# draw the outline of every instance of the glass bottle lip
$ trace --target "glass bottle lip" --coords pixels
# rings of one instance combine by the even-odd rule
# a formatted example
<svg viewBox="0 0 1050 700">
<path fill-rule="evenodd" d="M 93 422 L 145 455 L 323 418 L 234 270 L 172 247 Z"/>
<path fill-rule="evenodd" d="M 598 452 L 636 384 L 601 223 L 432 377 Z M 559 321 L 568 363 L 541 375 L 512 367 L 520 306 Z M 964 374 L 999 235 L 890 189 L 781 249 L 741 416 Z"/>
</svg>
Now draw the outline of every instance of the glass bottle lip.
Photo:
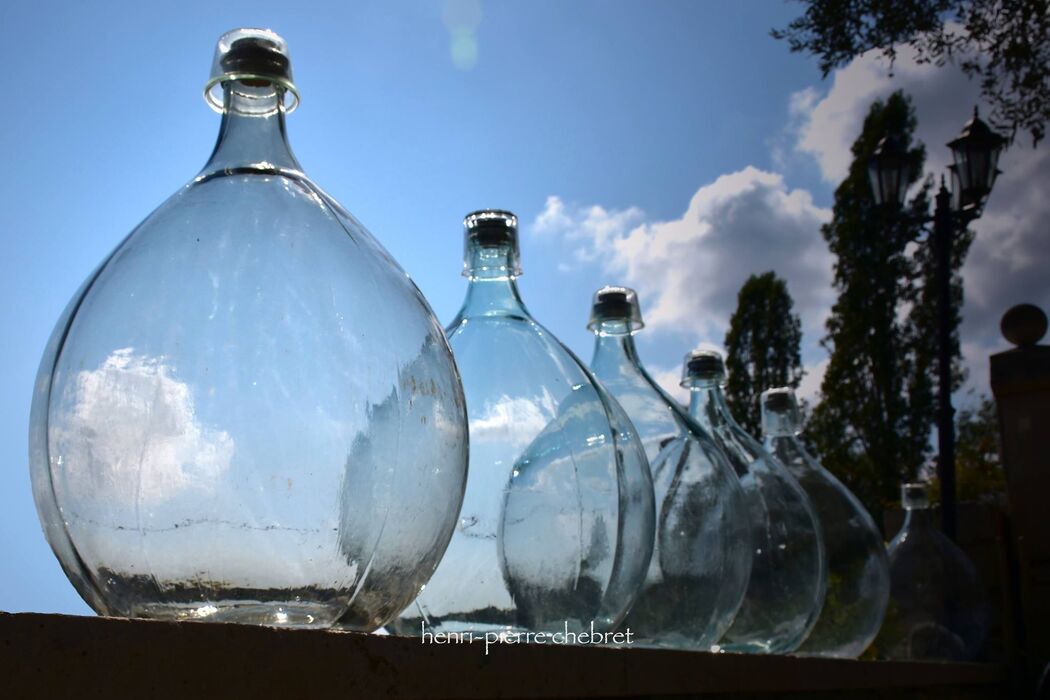
<svg viewBox="0 0 1050 700">
<path fill-rule="evenodd" d="M 287 42 L 279 35 L 270 29 L 252 28 L 238 28 L 225 33 L 218 39 L 209 79 L 204 88 L 204 97 L 209 106 L 218 113 L 224 112 L 224 104 L 220 87 L 226 83 L 237 81 L 244 82 L 258 81 L 270 83 L 277 87 L 282 103 L 287 96 L 289 102 L 283 106 L 285 114 L 294 111 L 300 103 L 300 94 L 293 81 L 291 62 Z"/>
<path fill-rule="evenodd" d="M 481 209 L 468 213 L 464 218 L 463 224 L 468 233 L 484 230 L 508 230 L 516 237 L 518 222 L 517 216 L 508 210 L 496 209 Z"/>
<path fill-rule="evenodd" d="M 591 314 L 587 328 L 597 333 L 602 334 L 604 321 L 623 322 L 626 332 L 632 335 L 643 328 L 644 324 L 635 290 L 625 286 L 606 285 L 595 292 L 593 297 Z"/>
<path fill-rule="evenodd" d="M 794 435 L 800 433 L 801 421 L 801 414 L 798 401 L 794 390 L 790 387 L 778 387 L 765 390 L 761 394 L 760 401 L 763 433 L 767 435 Z"/>
<path fill-rule="evenodd" d="M 716 384 L 720 386 L 725 382 L 725 371 L 724 364 L 721 354 L 714 350 L 698 349 L 686 354 L 683 363 L 683 371 L 680 385 L 684 388 L 699 388 Z"/>
<path fill-rule="evenodd" d="M 901 484 L 901 502 L 904 510 L 920 510 L 929 508 L 929 500 L 927 484 L 922 482 L 913 482 Z"/>
<path fill-rule="evenodd" d="M 464 241 L 464 275 L 471 278 L 490 275 L 481 275 L 478 273 L 496 273 L 500 276 L 515 278 L 522 274 L 518 239 L 518 219 L 512 212 L 500 209 L 482 209 L 467 214 L 463 222 L 465 234 Z M 488 255 L 479 256 L 492 259 L 487 262 L 475 255 L 475 251 L 489 251 Z"/>
</svg>

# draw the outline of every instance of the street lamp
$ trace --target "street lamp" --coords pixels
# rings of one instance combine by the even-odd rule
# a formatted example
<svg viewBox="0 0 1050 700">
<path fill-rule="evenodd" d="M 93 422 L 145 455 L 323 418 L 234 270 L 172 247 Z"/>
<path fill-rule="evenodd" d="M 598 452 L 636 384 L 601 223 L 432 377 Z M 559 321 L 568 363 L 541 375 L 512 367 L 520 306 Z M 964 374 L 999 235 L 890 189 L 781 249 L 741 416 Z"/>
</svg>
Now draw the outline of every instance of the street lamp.
<svg viewBox="0 0 1050 700">
<path fill-rule="evenodd" d="M 967 122 L 959 136 L 947 144 L 952 151 L 954 162 L 949 168 L 953 192 L 947 190 L 942 176 L 933 219 L 933 243 L 936 265 L 938 334 L 938 474 L 941 494 L 942 530 L 954 540 L 956 533 L 955 446 L 954 411 L 951 403 L 953 334 L 954 320 L 951 307 L 951 271 L 952 243 L 956 229 L 963 229 L 980 215 L 998 174 L 998 158 L 1007 140 L 993 131 L 979 117 L 975 106 L 973 119 Z M 869 176 L 875 203 L 899 209 L 903 208 L 910 170 L 906 149 L 899 139 L 891 135 L 880 140 L 869 162 Z"/>
<path fill-rule="evenodd" d="M 890 205 L 898 209 L 903 207 L 911 171 L 907 150 L 899 138 L 892 134 L 882 138 L 877 145 L 869 163 L 869 177 L 875 202 L 880 205 Z"/>
<path fill-rule="evenodd" d="M 973 117 L 964 127 L 960 136 L 947 144 L 952 151 L 955 165 L 951 167 L 953 178 L 953 190 L 957 190 L 956 199 L 958 206 L 957 211 L 969 216 L 969 221 L 978 217 L 999 173 L 997 166 L 999 156 L 1007 140 L 995 133 L 979 118 L 976 106 Z"/>
</svg>

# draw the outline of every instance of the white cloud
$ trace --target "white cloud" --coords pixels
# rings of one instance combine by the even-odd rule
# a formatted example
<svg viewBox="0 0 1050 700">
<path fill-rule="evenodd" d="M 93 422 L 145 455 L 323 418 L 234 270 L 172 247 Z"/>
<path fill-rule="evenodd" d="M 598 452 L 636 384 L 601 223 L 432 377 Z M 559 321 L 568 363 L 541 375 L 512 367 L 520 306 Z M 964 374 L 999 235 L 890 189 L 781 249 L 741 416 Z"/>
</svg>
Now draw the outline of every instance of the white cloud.
<svg viewBox="0 0 1050 700">
<path fill-rule="evenodd" d="M 600 262 L 606 271 L 638 290 L 647 324 L 653 330 L 674 330 L 721 343 L 740 287 L 749 275 L 772 270 L 786 280 L 808 331 L 819 335 L 830 301 L 831 261 L 818 229 L 831 213 L 815 205 L 808 191 L 788 189 L 781 175 L 750 167 L 723 176 L 697 190 L 682 217 L 671 221 L 645 221 L 644 212 L 634 207 L 616 211 L 599 206 L 569 206 L 556 196 L 548 197 L 544 211 L 537 217 L 532 230 L 543 236 L 559 235 L 575 248 L 578 259 Z"/>
<path fill-rule="evenodd" d="M 826 357 L 813 365 L 808 365 L 804 367 L 804 374 L 796 393 L 799 399 L 807 402 L 811 405 L 815 405 L 818 401 L 821 385 L 830 360 Z"/>
<path fill-rule="evenodd" d="M 480 417 L 471 419 L 469 423 L 469 437 L 472 442 L 485 442 L 508 443 L 520 449 L 530 443 L 556 416 L 556 403 L 548 391 L 544 390 L 542 395 L 533 397 L 513 397 L 503 395 L 495 401 L 485 404 Z"/>
<path fill-rule="evenodd" d="M 624 210 L 609 210 L 598 205 L 586 207 L 567 207 L 560 197 L 552 195 L 547 198 L 544 209 L 533 223 L 532 231 L 540 236 L 559 237 L 572 248 L 577 262 L 593 262 L 606 254 L 617 238 L 644 220 L 644 213 L 636 207 L 630 207 Z"/>
<path fill-rule="evenodd" d="M 917 62 L 912 51 L 906 48 L 900 51 L 891 74 L 888 62 L 876 51 L 869 52 L 833 74 L 830 88 L 822 98 L 813 87 L 792 94 L 789 107 L 797 132 L 796 150 L 815 157 L 825 181 L 835 186 L 846 176 L 852 159 L 851 147 L 860 132 L 864 117 L 875 100 L 884 99 L 899 88 L 915 99 L 918 119 L 917 136 L 927 144 L 927 169 L 939 172 L 950 162 L 950 156 L 943 144 L 955 137 L 979 98 L 979 88 L 954 67 L 939 68 Z"/>
<path fill-rule="evenodd" d="M 136 355 L 130 347 L 112 352 L 97 370 L 81 371 L 76 378 L 72 409 L 57 425 L 55 437 L 58 456 L 77 493 L 90 494 L 100 502 L 110 502 L 118 505 L 157 504 L 193 489 L 213 493 L 219 477 L 229 467 L 234 451 L 234 440 L 227 432 L 203 426 L 197 419 L 190 387 L 172 377 L 171 369 L 160 359 Z"/>
<path fill-rule="evenodd" d="M 536 236 L 559 239 L 573 251 L 574 265 L 598 264 L 610 280 L 637 288 L 648 326 L 653 332 L 676 332 L 699 340 L 722 342 L 741 285 L 749 275 L 770 270 L 785 278 L 803 322 L 803 357 L 807 371 L 799 395 L 812 401 L 827 363 L 815 342 L 825 334 L 824 323 L 834 299 L 830 255 L 818 229 L 831 212 L 816 205 L 807 190 L 789 189 L 782 175 L 749 166 L 699 187 L 681 218 L 665 221 L 650 220 L 638 207 L 611 208 L 594 204 L 576 205 L 552 194 L 530 229 Z M 851 148 L 871 104 L 900 88 L 914 99 L 918 124 L 916 137 L 927 146 L 927 173 L 942 173 L 952 157 L 945 144 L 957 135 L 979 98 L 979 87 L 957 69 L 917 63 L 912 53 L 902 49 L 893 68 L 876 53 L 865 54 L 833 74 L 828 87 L 811 87 L 794 93 L 787 104 L 790 146 L 774 138 L 774 161 L 789 162 L 787 152 L 816 161 L 823 180 L 834 187 L 846 176 L 852 157 Z M 972 226 L 977 235 L 963 272 L 966 296 L 961 334 L 972 386 L 987 394 L 987 355 L 1005 347 L 998 333 L 998 318 L 1013 304 L 1028 301 L 1050 311 L 1050 247 L 1044 222 L 1050 219 L 1050 199 L 1044 193 L 1050 178 L 1050 144 L 1035 150 L 1020 141 L 1005 154 L 1000 166 L 1003 172 L 982 218 Z M 659 371 L 662 386 L 676 391 L 676 369 Z"/>
<path fill-rule="evenodd" d="M 658 383 L 670 396 L 681 404 L 688 405 L 689 401 L 689 390 L 680 386 L 682 374 L 682 368 L 679 366 L 668 368 L 653 367 L 647 369 L 652 379 Z"/>
<path fill-rule="evenodd" d="M 575 223 L 566 211 L 565 205 L 559 197 L 552 195 L 547 197 L 544 209 L 534 222 L 532 230 L 541 235 L 562 233 L 571 238 L 575 233 L 574 227 Z"/>
<path fill-rule="evenodd" d="M 988 354 L 1006 347 L 998 332 L 998 319 L 1012 304 L 1028 301 L 1050 309 L 1050 252 L 1045 221 L 1050 220 L 1050 201 L 1044 192 L 1050 179 L 1050 147 L 1045 143 L 1034 151 L 1023 134 L 999 163 L 1004 172 L 995 187 L 982 218 L 971 226 L 977 235 L 963 270 L 966 297 L 961 334 L 963 353 L 969 371 L 971 387 L 988 394 L 987 373 Z M 815 157 L 825 181 L 836 184 L 844 177 L 852 158 L 850 147 L 872 102 L 900 89 L 913 98 L 917 120 L 916 137 L 927 146 L 927 172 L 941 174 L 952 158 L 945 144 L 956 136 L 979 100 L 979 87 L 953 66 L 941 68 L 916 62 L 911 51 L 902 50 L 890 76 L 888 64 L 875 53 L 865 54 L 834 74 L 829 91 L 819 100 L 811 87 L 795 94 L 790 103 L 797 132 L 796 151 Z"/>
<path fill-rule="evenodd" d="M 1050 217 L 1050 201 L 1045 194 L 1050 179 L 1050 144 L 1042 143 L 1037 152 L 1018 143 L 1002 159 L 1001 168 L 1004 172 L 997 182 L 983 216 L 973 226 L 975 239 L 963 271 L 966 299 L 963 315 L 962 341 L 975 344 L 980 354 L 971 356 L 973 365 L 987 365 L 986 355 L 990 350 L 1007 346 L 1000 336 L 998 326 L 1001 316 L 1009 307 L 1022 302 L 1035 303 L 1050 312 L 1050 230 L 1046 227 Z M 986 368 L 973 366 L 971 373 L 986 373 Z"/>
</svg>

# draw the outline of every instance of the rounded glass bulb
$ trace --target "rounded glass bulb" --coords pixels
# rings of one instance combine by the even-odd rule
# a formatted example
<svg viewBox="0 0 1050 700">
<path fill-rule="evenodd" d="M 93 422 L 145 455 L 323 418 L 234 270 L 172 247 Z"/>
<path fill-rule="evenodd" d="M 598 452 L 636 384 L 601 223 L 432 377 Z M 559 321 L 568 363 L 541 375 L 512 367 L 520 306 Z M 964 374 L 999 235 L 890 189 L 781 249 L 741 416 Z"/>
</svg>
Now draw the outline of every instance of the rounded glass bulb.
<svg viewBox="0 0 1050 700">
<path fill-rule="evenodd" d="M 470 473 L 456 532 L 438 569 L 417 600 L 404 611 L 392 629 L 400 634 L 537 631 L 552 632 L 612 631 L 632 604 L 649 562 L 653 544 L 654 513 L 652 484 L 644 450 L 625 412 L 573 354 L 531 316 L 520 298 L 515 280 L 518 270 L 517 219 L 507 211 L 483 210 L 466 217 L 466 275 L 470 281 L 464 306 L 446 330 L 463 378 L 470 424 Z"/>
<path fill-rule="evenodd" d="M 690 415 L 711 434 L 729 459 L 740 479 L 747 502 L 747 520 L 752 526 L 752 570 L 744 601 L 721 644 L 724 650 L 754 653 L 790 653 L 803 643 L 819 616 L 825 597 L 827 566 L 819 519 L 806 493 L 789 471 L 738 424 L 729 411 L 723 391 L 725 372 L 721 356 L 712 351 L 695 351 L 686 357 L 682 384 L 691 390 Z"/>
<path fill-rule="evenodd" d="M 980 652 L 988 633 L 989 617 L 987 600 L 973 564 L 964 552 L 937 528 L 924 483 L 902 484 L 902 504 L 906 513 L 903 527 L 891 542 L 888 549 L 891 583 L 891 594 L 884 623 L 874 644 L 880 656 L 899 659 L 973 660 Z"/>
<path fill-rule="evenodd" d="M 450 537 L 465 484 L 467 444 L 465 408 L 459 377 L 440 327 L 418 289 L 364 228 L 304 174 L 285 140 L 285 95 L 291 74 L 285 45 L 267 30 L 239 30 L 220 39 L 220 52 L 236 54 L 251 77 L 221 76 L 223 116 L 218 145 L 201 173 L 148 216 L 87 279 L 57 323 L 40 365 L 30 423 L 30 458 L 34 495 L 46 535 L 64 570 L 84 598 L 99 614 L 311 626 L 328 626 L 341 617 L 353 629 L 374 630 L 410 602 L 433 571 Z"/>
<path fill-rule="evenodd" d="M 867 648 L 878 632 L 885 613 L 890 587 L 889 565 L 885 545 L 873 519 L 858 499 L 808 452 L 800 439 L 801 421 L 797 400 L 792 389 L 786 387 L 767 390 L 761 396 L 764 443 L 767 450 L 789 470 L 805 491 L 818 515 L 827 556 L 828 580 L 825 602 L 816 624 L 800 648 L 798 653 L 847 658 L 856 658 Z"/>
<path fill-rule="evenodd" d="M 596 376 L 627 412 L 641 439 L 651 466 L 657 518 L 653 556 L 642 588 L 622 627 L 632 631 L 638 644 L 671 648 L 713 650 L 732 623 L 745 594 L 752 564 L 751 530 L 747 518 L 745 495 L 731 464 L 709 434 L 685 413 L 659 386 L 641 365 L 632 334 L 643 326 L 636 294 L 626 287 L 606 287 L 596 292 L 590 326 L 597 338 L 591 366 Z"/>
</svg>

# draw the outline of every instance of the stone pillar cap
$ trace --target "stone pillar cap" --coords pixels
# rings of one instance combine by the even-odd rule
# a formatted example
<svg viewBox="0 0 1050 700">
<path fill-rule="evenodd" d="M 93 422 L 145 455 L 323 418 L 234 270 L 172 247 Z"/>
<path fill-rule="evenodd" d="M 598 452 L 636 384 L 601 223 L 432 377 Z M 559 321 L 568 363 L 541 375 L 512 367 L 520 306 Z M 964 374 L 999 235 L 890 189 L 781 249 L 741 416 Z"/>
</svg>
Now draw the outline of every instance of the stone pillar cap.
<svg viewBox="0 0 1050 700">
<path fill-rule="evenodd" d="M 1001 319 L 1000 328 L 1004 338 L 1014 345 L 1022 347 L 1034 346 L 1043 338 L 1046 333 L 1048 325 L 1047 316 L 1039 307 L 1032 304 L 1024 303 L 1010 308 Z"/>
</svg>

